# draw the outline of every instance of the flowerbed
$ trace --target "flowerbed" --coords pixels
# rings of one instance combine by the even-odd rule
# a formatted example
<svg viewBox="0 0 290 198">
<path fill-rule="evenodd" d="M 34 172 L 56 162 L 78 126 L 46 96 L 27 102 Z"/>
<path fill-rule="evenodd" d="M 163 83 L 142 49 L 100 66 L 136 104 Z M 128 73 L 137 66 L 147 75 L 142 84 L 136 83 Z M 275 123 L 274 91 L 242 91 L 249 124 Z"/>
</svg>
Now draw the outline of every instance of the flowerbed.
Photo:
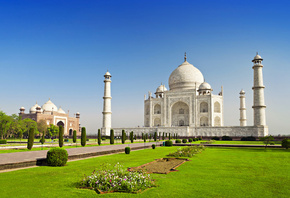
<svg viewBox="0 0 290 198">
<path fill-rule="evenodd" d="M 85 176 L 81 182 L 79 183 L 79 187 L 84 188 L 90 188 L 94 190 L 98 193 L 118 192 L 137 193 L 142 191 L 148 188 L 154 187 L 156 186 L 153 179 L 152 180 L 150 174 L 147 174 L 141 170 L 139 171 L 130 172 L 123 168 L 123 166 L 118 163 L 112 167 L 108 164 L 102 166 L 99 170 L 95 171 L 94 170 L 90 176 Z"/>
<path fill-rule="evenodd" d="M 180 148 L 178 148 L 176 152 L 172 153 L 169 153 L 168 156 L 173 157 L 191 157 L 196 154 L 200 153 L 205 149 L 203 145 L 199 145 L 201 146 L 191 146 Z"/>
</svg>

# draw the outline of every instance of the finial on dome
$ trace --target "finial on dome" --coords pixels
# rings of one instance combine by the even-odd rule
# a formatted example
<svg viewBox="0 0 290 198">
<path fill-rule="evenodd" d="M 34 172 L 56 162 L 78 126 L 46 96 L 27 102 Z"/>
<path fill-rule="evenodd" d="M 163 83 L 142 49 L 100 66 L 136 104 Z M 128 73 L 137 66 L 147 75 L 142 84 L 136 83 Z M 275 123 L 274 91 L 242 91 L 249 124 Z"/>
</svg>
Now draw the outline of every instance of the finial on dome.
<svg viewBox="0 0 290 198">
<path fill-rule="evenodd" d="M 184 62 L 188 61 L 187 60 L 186 52 L 185 51 L 184 58 Z"/>
<path fill-rule="evenodd" d="M 258 55 L 258 52 L 256 52 L 256 55 Z"/>
</svg>

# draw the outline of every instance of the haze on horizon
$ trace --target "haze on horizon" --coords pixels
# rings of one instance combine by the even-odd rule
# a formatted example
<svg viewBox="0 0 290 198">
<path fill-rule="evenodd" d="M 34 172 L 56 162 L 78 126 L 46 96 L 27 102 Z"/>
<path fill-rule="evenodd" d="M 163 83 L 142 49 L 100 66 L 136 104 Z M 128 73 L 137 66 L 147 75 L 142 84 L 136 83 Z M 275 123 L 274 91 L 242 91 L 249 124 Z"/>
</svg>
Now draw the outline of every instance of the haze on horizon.
<svg viewBox="0 0 290 198">
<path fill-rule="evenodd" d="M 187 0 L 177 1 L 118 1 L 114 0 L 102 1 L 89 0 L 85 1 L 38 1 L 0 0 L 0 24 L 2 28 L 0 32 L 1 43 L 0 47 L 1 85 L 0 109 L 8 114 L 18 114 L 21 106 L 26 107 L 26 114 L 36 101 L 42 106 L 50 97 L 55 104 L 70 112 L 70 116 L 77 112 L 81 114 L 81 124 L 86 127 L 88 133 L 95 134 L 102 124 L 103 91 L 104 87 L 103 76 L 108 69 L 112 76 L 112 127 L 130 127 L 143 126 L 144 94 L 153 93 L 162 82 L 168 88 L 168 79 L 172 71 L 182 63 L 184 52 L 187 52 L 187 60 L 202 72 L 206 80 L 213 87 L 213 93 L 217 95 L 222 85 L 224 90 L 224 126 L 239 126 L 239 93 L 242 88 L 246 91 L 246 99 L 248 126 L 253 124 L 252 96 L 253 77 L 252 60 L 258 50 L 263 60 L 263 69 L 265 89 L 266 117 L 270 135 L 290 134 L 290 123 L 288 118 L 290 113 L 289 100 L 290 69 L 289 64 L 290 40 L 290 14 L 288 1 L 228 1 L 191 1 Z"/>
</svg>

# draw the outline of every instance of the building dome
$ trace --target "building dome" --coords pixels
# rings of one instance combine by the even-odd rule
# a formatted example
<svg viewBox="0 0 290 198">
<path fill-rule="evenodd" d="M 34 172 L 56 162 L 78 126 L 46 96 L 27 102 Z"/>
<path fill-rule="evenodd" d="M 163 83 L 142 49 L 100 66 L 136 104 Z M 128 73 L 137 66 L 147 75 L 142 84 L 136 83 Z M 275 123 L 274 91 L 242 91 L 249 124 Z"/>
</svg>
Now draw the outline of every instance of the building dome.
<svg viewBox="0 0 290 198">
<path fill-rule="evenodd" d="M 30 108 L 29 113 L 30 111 L 30 114 L 36 113 L 36 108 L 39 106 L 36 101 L 36 104 Z"/>
<path fill-rule="evenodd" d="M 241 95 L 244 95 L 245 93 L 246 92 L 242 89 L 240 92 Z"/>
<path fill-rule="evenodd" d="M 212 89 L 209 83 L 205 82 L 204 82 L 199 86 L 199 90 L 212 90 Z"/>
<path fill-rule="evenodd" d="M 60 107 L 58 110 L 58 113 L 65 114 L 67 113 Z"/>
<path fill-rule="evenodd" d="M 58 111 L 58 109 L 56 105 L 52 103 L 50 99 L 48 99 L 50 100 L 46 102 L 42 107 L 43 111 L 50 112 L 54 111 Z"/>
<path fill-rule="evenodd" d="M 25 110 L 25 108 L 23 107 L 21 107 L 20 110 Z"/>
<path fill-rule="evenodd" d="M 156 93 L 164 93 L 162 92 L 167 91 L 167 88 L 165 87 L 166 86 L 161 84 L 156 90 Z"/>
<path fill-rule="evenodd" d="M 105 74 L 105 76 L 111 76 L 111 74 L 107 71 Z"/>
<path fill-rule="evenodd" d="M 185 60 L 182 64 L 177 67 L 171 74 L 169 78 L 169 86 L 170 90 L 179 89 L 195 89 L 195 86 L 199 86 L 200 84 L 204 82 L 204 78 L 201 72 L 195 67 L 191 64 L 189 63 Z"/>
</svg>

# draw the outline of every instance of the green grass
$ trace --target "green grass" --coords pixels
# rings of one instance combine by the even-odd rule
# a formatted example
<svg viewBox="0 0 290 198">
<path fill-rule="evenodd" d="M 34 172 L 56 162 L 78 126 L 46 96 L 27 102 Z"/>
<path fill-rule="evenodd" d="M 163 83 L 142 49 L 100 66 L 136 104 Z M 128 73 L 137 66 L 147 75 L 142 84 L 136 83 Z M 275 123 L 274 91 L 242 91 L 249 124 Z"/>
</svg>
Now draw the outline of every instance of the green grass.
<svg viewBox="0 0 290 198">
<path fill-rule="evenodd" d="M 266 145 L 262 142 L 264 141 L 230 141 L 217 140 L 211 144 L 232 144 L 247 145 Z M 200 140 L 202 141 L 191 142 L 191 144 L 199 144 L 203 142 L 207 142 L 210 140 L 206 141 L 208 140 Z M 275 145 L 281 145 L 281 141 L 271 141 L 275 143 Z M 172 141 L 175 143 L 175 140 Z M 190 144 L 188 141 L 187 144 Z"/>
<path fill-rule="evenodd" d="M 122 154 L 111 155 L 70 162 L 64 167 L 40 167 L 21 170 L 10 172 L 0 173 L 1 197 L 104 197 L 222 197 L 229 198 L 260 197 L 264 198 L 281 197 L 289 197 L 290 193 L 289 185 L 290 179 L 290 151 L 279 149 L 247 148 L 208 148 L 202 153 L 195 156 L 189 161 L 179 167 L 177 172 L 173 172 L 167 175 L 160 174 L 153 174 L 159 187 L 153 188 L 136 195 L 132 194 L 118 193 L 98 195 L 92 190 L 78 189 L 75 187 L 76 183 L 81 180 L 84 174 L 88 175 L 102 163 L 107 162 L 113 164 L 119 162 L 126 167 L 131 167 L 138 166 L 158 158 L 165 157 L 165 155 L 176 150 L 176 147 L 157 147 L 155 150 L 149 149 L 137 151 L 133 151 L 130 155 Z"/>
</svg>

